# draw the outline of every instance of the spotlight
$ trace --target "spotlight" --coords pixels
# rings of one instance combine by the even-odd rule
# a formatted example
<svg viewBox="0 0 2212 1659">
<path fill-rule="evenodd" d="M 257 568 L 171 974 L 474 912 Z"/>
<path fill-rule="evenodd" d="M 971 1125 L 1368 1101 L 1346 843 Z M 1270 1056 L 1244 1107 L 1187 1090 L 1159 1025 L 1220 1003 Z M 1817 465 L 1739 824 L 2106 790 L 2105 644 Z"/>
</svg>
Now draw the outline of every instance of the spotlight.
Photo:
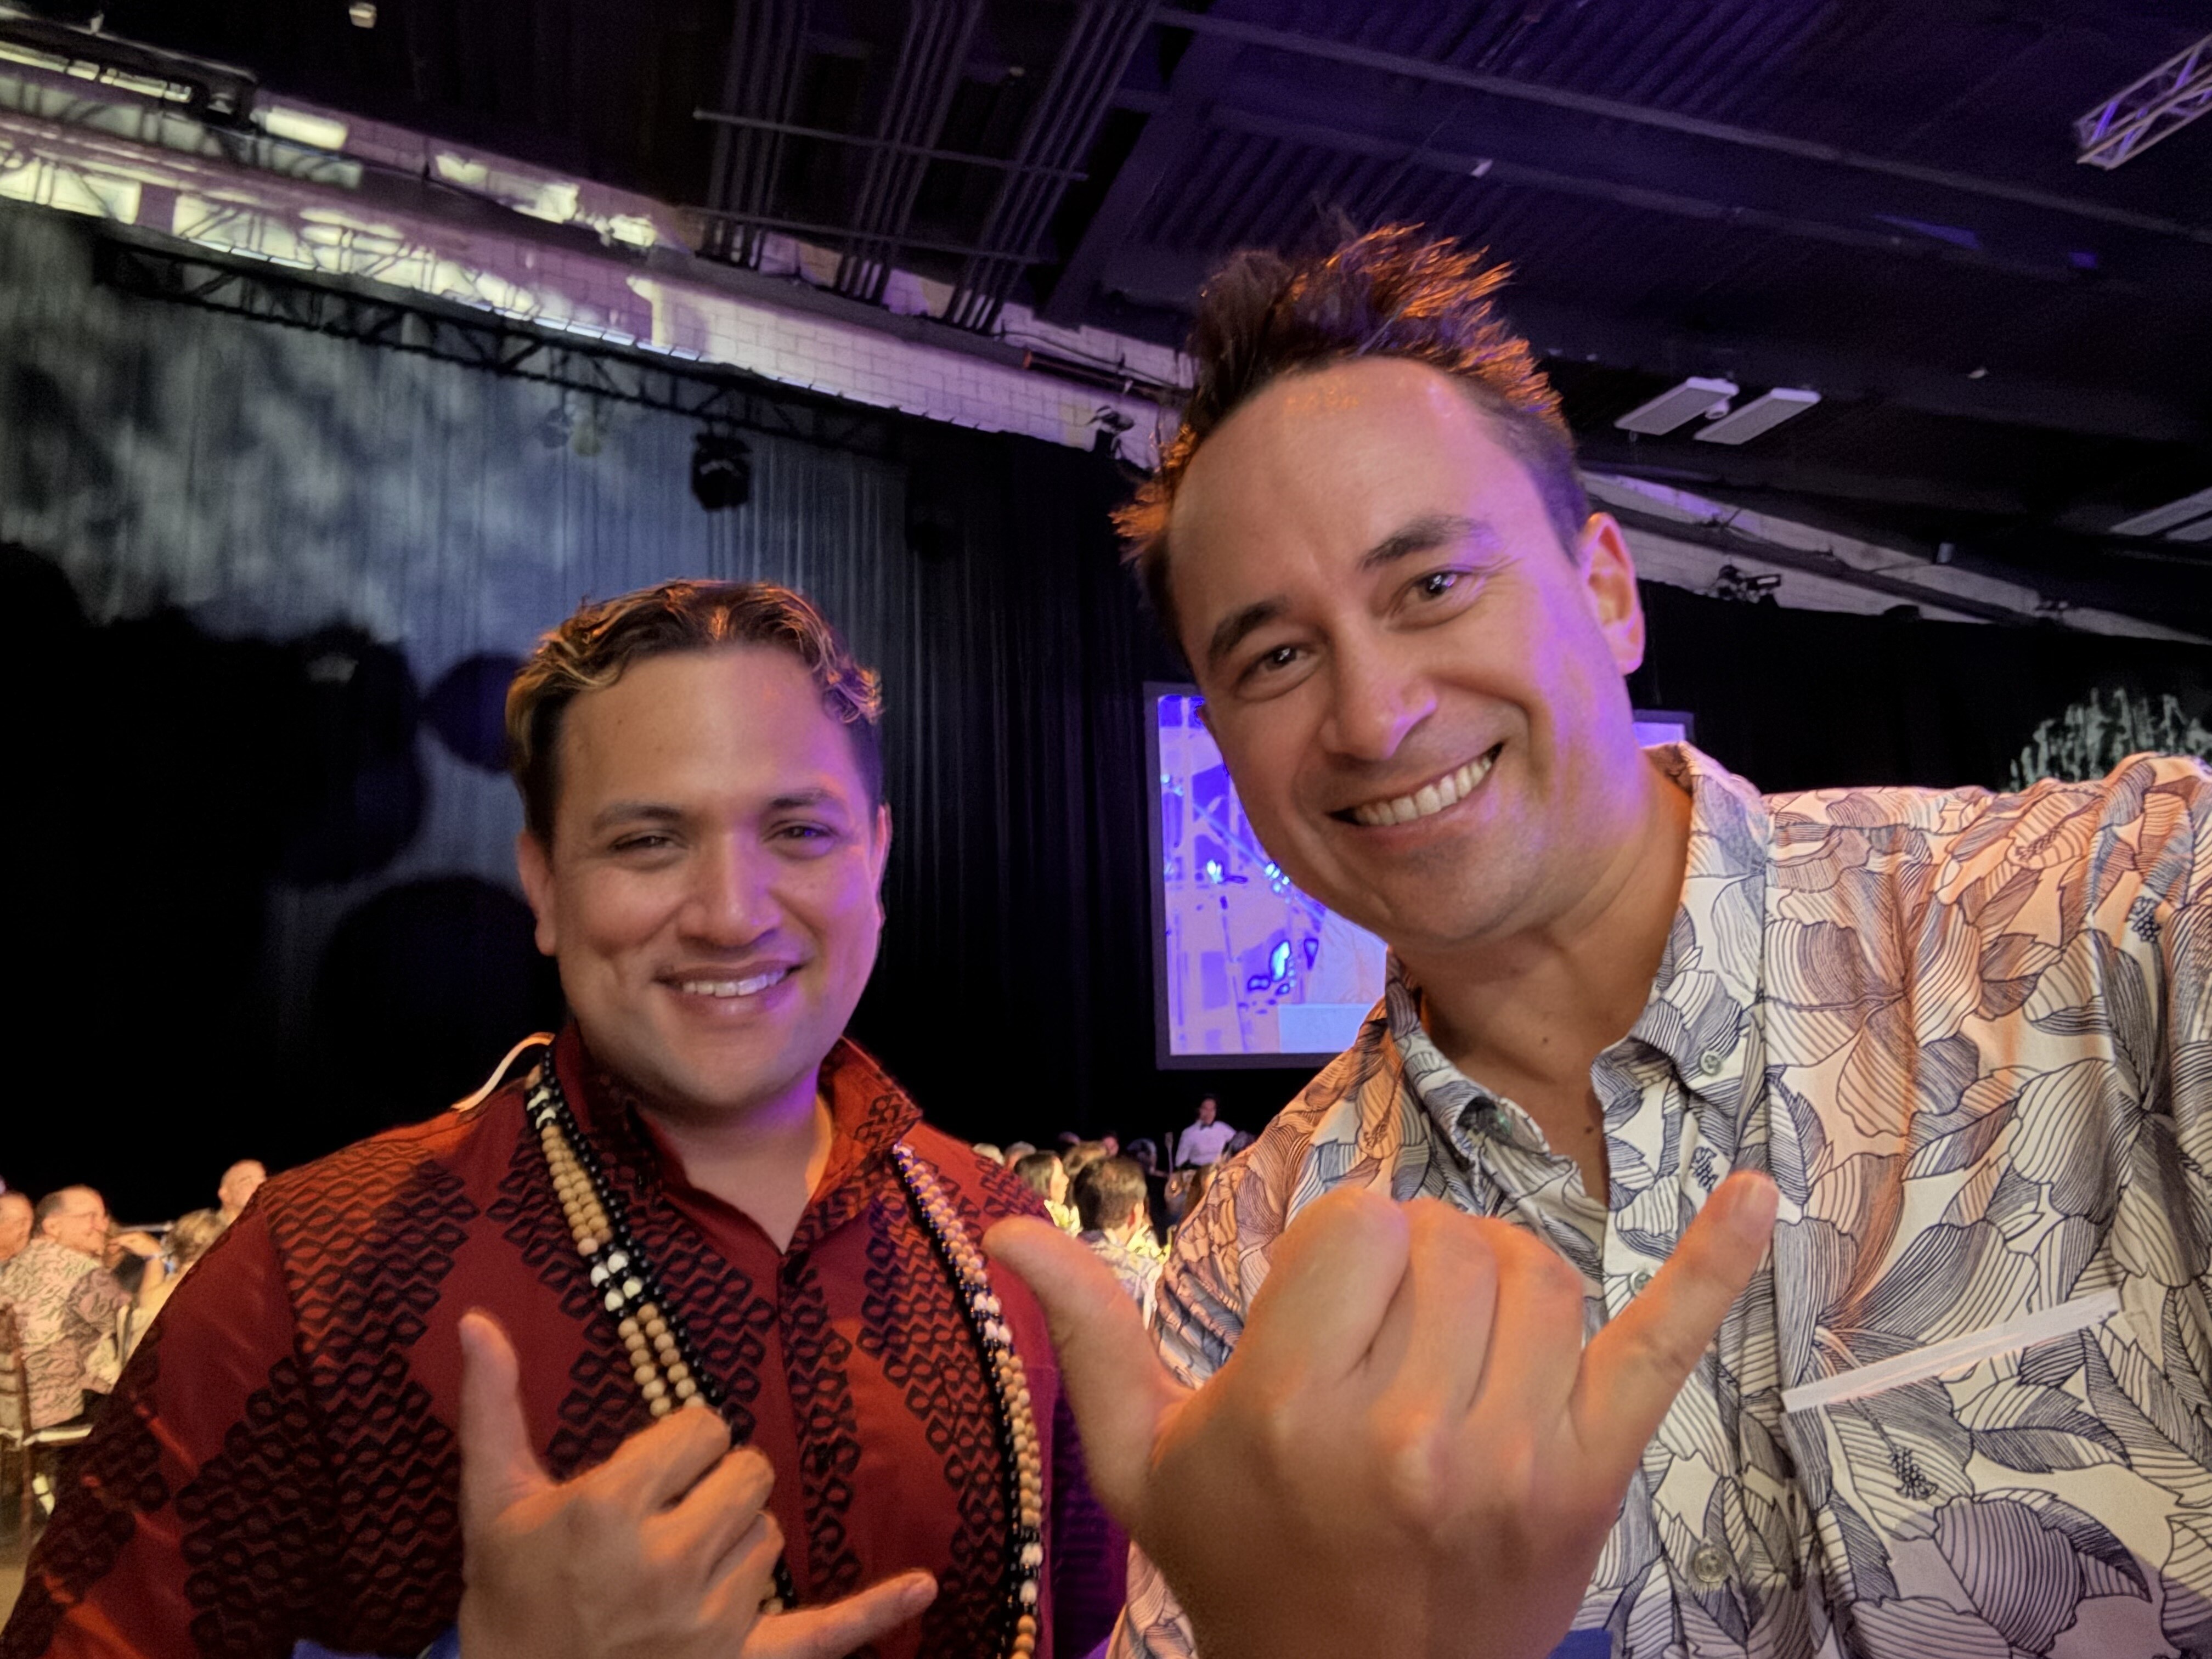
<svg viewBox="0 0 2212 1659">
<path fill-rule="evenodd" d="M 702 430 L 696 438 L 690 471 L 690 488 L 700 506 L 709 512 L 740 507 L 749 501 L 752 478 L 751 456 L 749 447 L 734 434 Z"/>
<path fill-rule="evenodd" d="M 374 28 L 378 20 L 378 9 L 372 0 L 355 0 L 348 8 L 348 16 L 356 27 L 365 29 Z"/>
</svg>

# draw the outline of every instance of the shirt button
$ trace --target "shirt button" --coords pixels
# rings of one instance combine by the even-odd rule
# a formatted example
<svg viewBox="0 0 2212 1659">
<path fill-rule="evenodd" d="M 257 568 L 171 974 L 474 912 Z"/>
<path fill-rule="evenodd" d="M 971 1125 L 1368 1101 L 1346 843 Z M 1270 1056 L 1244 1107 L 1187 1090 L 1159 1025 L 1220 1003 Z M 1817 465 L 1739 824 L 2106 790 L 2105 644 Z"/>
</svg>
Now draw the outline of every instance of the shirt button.
<svg viewBox="0 0 2212 1659">
<path fill-rule="evenodd" d="M 1700 1547 L 1692 1553 L 1690 1564 L 1691 1575 L 1702 1587 L 1711 1588 L 1722 1583 L 1728 1577 L 1729 1564 L 1726 1554 L 1716 1546 L 1707 1544 Z"/>
<path fill-rule="evenodd" d="M 1652 1280 L 1653 1273 L 1649 1270 L 1639 1270 L 1631 1277 L 1630 1288 L 1632 1294 L 1639 1293 L 1644 1290 Z"/>
<path fill-rule="evenodd" d="M 1709 1076 L 1715 1074 L 1722 1068 L 1723 1056 L 1717 1053 L 1708 1053 L 1701 1057 L 1698 1067 L 1702 1074 Z"/>
</svg>

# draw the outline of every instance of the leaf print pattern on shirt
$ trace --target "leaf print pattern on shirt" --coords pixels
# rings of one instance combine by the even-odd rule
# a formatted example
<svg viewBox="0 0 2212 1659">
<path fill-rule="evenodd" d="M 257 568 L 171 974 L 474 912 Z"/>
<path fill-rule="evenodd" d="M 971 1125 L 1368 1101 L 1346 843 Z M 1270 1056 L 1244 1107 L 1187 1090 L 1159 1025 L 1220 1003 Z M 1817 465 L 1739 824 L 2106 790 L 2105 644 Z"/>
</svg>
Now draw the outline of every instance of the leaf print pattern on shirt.
<svg viewBox="0 0 2212 1659">
<path fill-rule="evenodd" d="M 1611 1632 L 1618 1655 L 1948 1659 L 2212 1653 L 2212 774 L 2195 761 L 2137 756 L 2096 783 L 2040 785 L 2021 794 L 1855 788 L 1766 798 L 1686 745 L 1652 752 L 1693 799 L 1683 897 L 1644 1015 L 1592 1069 L 1607 1134 L 1611 1198 L 1600 1206 L 1521 1109 L 1456 1072 L 1421 1029 L 1419 994 L 1399 969 L 1358 1040 L 1218 1176 L 1161 1284 L 1157 1331 L 1170 1367 L 1195 1382 L 1226 1360 L 1277 1237 L 1303 1204 L 1347 1182 L 1514 1219 L 1549 1240 L 1583 1273 L 1591 1328 L 1620 1310 L 1732 1168 L 1765 1169 L 1783 1194 L 1774 1249 L 1649 1448 L 1576 1624 Z M 1158 1574 L 1136 1558 L 1117 1654 L 1184 1655 L 1189 1637 Z M 2017 1320 L 2094 1304 L 2094 1321 L 2008 1347 L 1984 1339 Z M 1784 1391 L 1826 1386 L 1842 1396 L 1788 1412 Z M 1889 1387 L 1855 1385 L 1874 1366 L 1909 1373 Z"/>
</svg>

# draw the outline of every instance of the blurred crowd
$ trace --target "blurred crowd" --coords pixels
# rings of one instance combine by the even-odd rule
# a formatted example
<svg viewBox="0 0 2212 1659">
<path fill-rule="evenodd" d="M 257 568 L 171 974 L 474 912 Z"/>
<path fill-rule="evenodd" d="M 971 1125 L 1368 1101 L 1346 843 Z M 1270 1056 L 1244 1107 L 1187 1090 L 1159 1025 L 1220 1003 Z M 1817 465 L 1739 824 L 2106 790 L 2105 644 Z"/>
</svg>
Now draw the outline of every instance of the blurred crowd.
<svg viewBox="0 0 2212 1659">
<path fill-rule="evenodd" d="M 240 1213 L 268 1174 L 262 1163 L 247 1158 L 222 1171 L 212 1205 L 157 1224 L 118 1224 L 98 1189 L 69 1186 L 36 1199 L 0 1184 L 0 1436 L 20 1442 L 27 1432 L 58 1441 L 89 1423 L 169 1295 Z M 1174 1230 L 1197 1208 L 1217 1164 L 1252 1140 L 1221 1120 L 1217 1099 L 1208 1096 L 1182 1133 L 1165 1137 L 1167 1152 L 1149 1137 L 1123 1144 L 1112 1132 L 1091 1139 L 1066 1132 L 1048 1150 L 1026 1142 L 975 1146 L 978 1155 L 1008 1170 L 1037 1194 L 1053 1221 L 1098 1253 L 1149 1318 L 1154 1291 Z"/>
<path fill-rule="evenodd" d="M 0 1436 L 20 1441 L 30 1433 L 51 1437 L 89 1421 L 171 1291 L 236 1218 L 267 1176 L 264 1165 L 250 1158 L 234 1164 L 220 1176 L 214 1205 L 154 1224 L 121 1225 L 112 1218 L 101 1193 L 88 1186 L 67 1186 L 38 1199 L 0 1186 Z"/>
<path fill-rule="evenodd" d="M 1026 1142 L 974 1146 L 979 1155 L 1008 1168 L 1041 1198 L 1054 1224 L 1077 1236 L 1103 1260 L 1149 1319 L 1158 1282 L 1175 1229 L 1196 1211 L 1220 1159 L 1243 1150 L 1254 1139 L 1221 1120 L 1218 1098 L 1207 1095 L 1200 1101 L 1194 1122 L 1180 1134 L 1170 1136 L 1167 1154 L 1150 1138 L 1133 1139 L 1125 1148 L 1110 1131 L 1092 1140 L 1065 1132 L 1049 1151 Z"/>
</svg>

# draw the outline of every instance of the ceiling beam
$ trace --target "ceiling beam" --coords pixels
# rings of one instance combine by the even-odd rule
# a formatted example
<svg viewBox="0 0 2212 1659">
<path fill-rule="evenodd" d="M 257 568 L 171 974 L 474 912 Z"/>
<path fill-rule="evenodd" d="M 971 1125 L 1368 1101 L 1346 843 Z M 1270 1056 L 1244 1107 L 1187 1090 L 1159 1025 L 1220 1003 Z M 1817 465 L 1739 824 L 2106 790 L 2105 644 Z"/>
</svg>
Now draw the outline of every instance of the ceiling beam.
<svg viewBox="0 0 2212 1659">
<path fill-rule="evenodd" d="M 1954 417 L 2134 441 L 2212 444 L 2212 425 L 2198 410 L 2126 392 L 2068 386 L 1992 374 L 1978 380 L 1924 363 L 1872 356 L 1784 338 L 1699 333 L 1547 301 L 1539 296 L 1509 290 L 1503 309 L 1543 356 L 1674 377 L 1722 373 L 1744 385 L 1808 386 L 1834 400 L 1879 402 Z M 1200 282 L 1218 261 L 1218 255 L 1137 246 L 1116 252 L 1101 273 L 1099 288 L 1137 304 L 1189 313 Z"/>
<path fill-rule="evenodd" d="M 1723 228 L 1756 230 L 1889 256 L 1973 266 L 2048 283 L 2096 286 L 2102 295 L 2134 298 L 2142 288 L 2136 274 L 2172 274 L 2212 281 L 2212 251 L 2132 235 L 2098 235 L 2004 204 L 1948 199 L 1924 186 L 1820 172 L 1779 156 L 1717 155 L 1653 136 L 1634 144 L 1609 140 L 1583 122 L 1542 110 L 1503 111 L 1471 99 L 1444 108 L 1358 95 L 1318 96 L 1310 84 L 1241 74 L 1210 116 L 1219 130 L 1376 158 L 1488 185 L 1540 189 L 1698 221 Z"/>
<path fill-rule="evenodd" d="M 1918 164 L 1608 98 L 1428 61 L 1422 58 L 1218 15 L 1164 7 L 1154 16 L 1161 27 L 1190 30 L 1201 39 L 1261 48 L 1580 114 L 1916 183 L 2211 246 L 2212 226 L 2127 210 L 2105 202 Z"/>
<path fill-rule="evenodd" d="M 1910 508 L 1990 518 L 2011 518 L 2028 514 L 2031 505 L 2015 491 L 1960 483 L 1939 478 L 1875 475 L 1741 449 L 1716 455 L 1717 446 L 1661 439 L 1631 441 L 1628 434 L 1609 430 L 1578 433 L 1576 450 L 1583 466 L 1594 471 L 1621 474 L 1697 491 L 1717 489 L 1739 494 L 1776 494 L 1796 499 L 1810 496 L 1865 506 Z"/>
<path fill-rule="evenodd" d="M 1172 171 L 1181 165 L 1206 128 L 1208 106 L 1232 70 L 1242 48 L 1232 41 L 1203 39 L 1194 42 L 1175 70 L 1164 106 L 1150 118 L 1060 271 L 1040 315 L 1054 325 L 1076 328 L 1085 323 L 1108 262 L 1134 236 L 1140 216 Z"/>
</svg>

